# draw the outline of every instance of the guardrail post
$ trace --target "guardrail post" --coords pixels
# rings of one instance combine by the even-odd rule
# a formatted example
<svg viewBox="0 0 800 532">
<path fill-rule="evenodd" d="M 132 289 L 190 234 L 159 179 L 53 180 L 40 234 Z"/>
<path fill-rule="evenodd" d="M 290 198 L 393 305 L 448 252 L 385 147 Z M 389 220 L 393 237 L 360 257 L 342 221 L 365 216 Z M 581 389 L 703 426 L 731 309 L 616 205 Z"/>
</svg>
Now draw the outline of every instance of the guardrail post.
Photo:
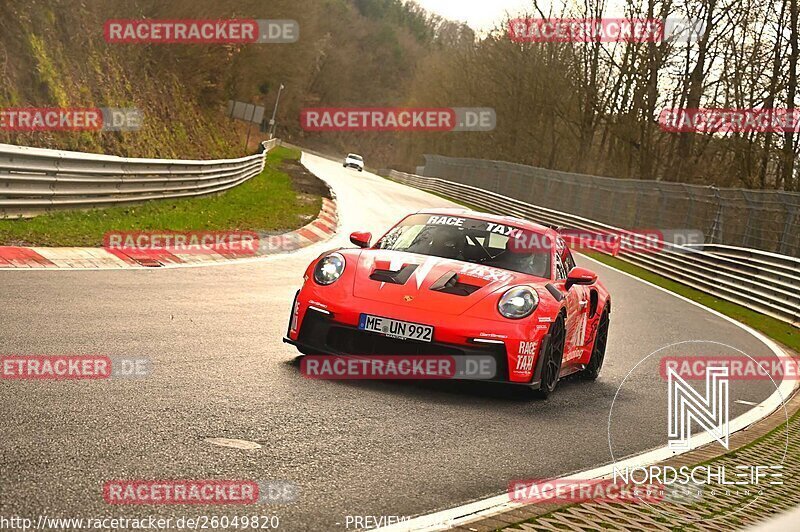
<svg viewBox="0 0 800 532">
<path fill-rule="evenodd" d="M 686 229 L 690 229 L 691 221 L 694 214 L 695 202 L 694 194 L 686 184 L 682 184 L 685 191 L 689 201 L 689 205 L 685 219 L 687 225 Z"/>
<path fill-rule="evenodd" d="M 666 209 L 666 197 L 660 183 L 656 183 L 655 185 L 658 191 L 659 195 L 657 214 L 656 228 L 661 228 L 664 212 Z"/>
<path fill-rule="evenodd" d="M 721 243 L 721 239 L 723 218 L 723 213 L 722 200 L 718 188 L 712 185 L 710 188 L 713 192 L 717 203 L 717 208 L 709 239 L 709 243 Z"/>
<path fill-rule="evenodd" d="M 641 208 L 642 204 L 645 199 L 644 192 L 641 185 L 637 183 L 636 188 L 637 186 L 636 197 L 636 202 L 634 214 L 633 227 L 640 227 L 641 221 Z"/>
<path fill-rule="evenodd" d="M 790 254 L 789 248 L 790 244 L 789 240 L 792 235 L 796 235 L 796 233 L 793 229 L 797 218 L 797 212 L 794 206 L 788 207 L 787 205 L 786 212 L 786 216 L 784 228 L 782 232 L 779 248 L 779 253 L 787 255 Z M 794 251 L 796 255 L 800 250 L 796 249 Z"/>
<path fill-rule="evenodd" d="M 753 216 L 752 202 L 749 197 L 746 191 L 742 190 L 740 192 L 746 204 L 748 213 L 743 234 L 741 245 L 743 247 L 747 247 L 751 237 Z"/>
</svg>

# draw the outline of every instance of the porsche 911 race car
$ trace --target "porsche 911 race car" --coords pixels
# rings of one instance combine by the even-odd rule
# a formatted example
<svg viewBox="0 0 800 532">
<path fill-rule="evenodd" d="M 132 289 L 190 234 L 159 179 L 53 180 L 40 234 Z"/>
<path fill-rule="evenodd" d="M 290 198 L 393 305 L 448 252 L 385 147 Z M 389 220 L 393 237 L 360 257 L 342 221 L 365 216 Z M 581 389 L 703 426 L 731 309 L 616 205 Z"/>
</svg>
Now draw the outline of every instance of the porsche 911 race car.
<svg viewBox="0 0 800 532">
<path fill-rule="evenodd" d="M 612 298 L 593 272 L 576 266 L 568 246 L 556 230 L 523 220 L 457 209 L 435 209 L 408 215 L 371 246 L 371 233 L 357 232 L 349 236 L 356 249 L 340 249 L 324 253 L 310 264 L 293 303 L 286 342 L 295 345 L 302 354 L 364 356 L 490 356 L 497 362 L 493 380 L 530 386 L 540 397 L 546 397 L 555 389 L 560 377 L 579 372 L 587 379 L 597 379 L 604 361 Z"/>
</svg>

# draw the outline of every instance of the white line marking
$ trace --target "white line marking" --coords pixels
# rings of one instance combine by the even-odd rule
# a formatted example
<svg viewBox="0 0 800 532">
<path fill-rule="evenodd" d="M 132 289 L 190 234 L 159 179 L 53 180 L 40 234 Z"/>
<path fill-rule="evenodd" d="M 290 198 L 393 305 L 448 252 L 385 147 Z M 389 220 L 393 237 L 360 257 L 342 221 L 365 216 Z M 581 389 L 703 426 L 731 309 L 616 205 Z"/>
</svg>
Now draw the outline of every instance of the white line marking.
<svg viewBox="0 0 800 532">
<path fill-rule="evenodd" d="M 255 442 L 244 440 L 225 438 L 206 438 L 204 441 L 211 444 L 224 447 L 227 447 L 244 450 L 252 450 L 259 449 L 263 446 Z"/>
</svg>

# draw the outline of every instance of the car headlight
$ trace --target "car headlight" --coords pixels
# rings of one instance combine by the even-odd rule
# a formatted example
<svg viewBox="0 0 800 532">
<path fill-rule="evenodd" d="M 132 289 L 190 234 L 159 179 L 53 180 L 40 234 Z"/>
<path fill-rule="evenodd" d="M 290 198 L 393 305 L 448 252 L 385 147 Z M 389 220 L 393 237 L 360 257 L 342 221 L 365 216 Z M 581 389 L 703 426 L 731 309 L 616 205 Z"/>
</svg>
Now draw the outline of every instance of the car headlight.
<svg viewBox="0 0 800 532">
<path fill-rule="evenodd" d="M 338 280 L 345 268 L 345 259 L 340 253 L 331 253 L 320 260 L 317 264 L 314 270 L 314 280 L 321 285 L 329 285 Z"/>
<path fill-rule="evenodd" d="M 505 292 L 498 302 L 498 310 L 502 316 L 511 319 L 519 319 L 527 317 L 537 308 L 539 300 L 537 292 L 530 287 L 523 286 L 512 288 Z"/>
</svg>

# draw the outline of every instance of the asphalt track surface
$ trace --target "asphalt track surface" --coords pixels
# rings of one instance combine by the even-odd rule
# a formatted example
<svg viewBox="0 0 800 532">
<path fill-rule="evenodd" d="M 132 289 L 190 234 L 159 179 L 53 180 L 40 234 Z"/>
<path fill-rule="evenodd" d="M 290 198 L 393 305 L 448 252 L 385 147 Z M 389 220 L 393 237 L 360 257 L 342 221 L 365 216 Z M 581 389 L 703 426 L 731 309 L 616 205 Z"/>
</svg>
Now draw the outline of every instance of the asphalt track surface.
<svg viewBox="0 0 800 532">
<path fill-rule="evenodd" d="M 155 371 L 150 377 L 133 380 L 0 382 L 2 470 L 0 474 L 0 515 L 67 517 L 241 515 L 278 514 L 283 530 L 344 530 L 346 515 L 419 515 L 503 492 L 511 479 L 553 477 L 610 462 L 606 421 L 616 389 L 634 365 L 651 352 L 674 342 L 703 339 L 730 344 L 753 356 L 771 356 L 767 347 L 738 327 L 691 304 L 584 259 L 577 262 L 596 270 L 613 295 L 614 307 L 606 364 L 598 382 L 565 381 L 548 402 L 530 400 L 525 394 L 481 383 L 343 382 L 308 380 L 299 375 L 293 347 L 282 343 L 292 298 L 307 264 L 322 250 L 346 244 L 349 231 L 368 230 L 379 235 L 400 217 L 419 208 L 450 205 L 446 200 L 312 156 L 305 156 L 307 166 L 330 183 L 338 197 L 342 229 L 335 241 L 257 262 L 195 268 L 105 271 L 0 271 L 0 354 L 103 354 L 115 357 L 150 357 Z M 297 504 L 259 507 L 109 506 L 102 498 L 101 485 L 109 479 L 206 479 L 294 480 L 303 490 Z M 631 376 L 613 411 L 625 437 L 618 452 L 635 453 L 665 445 L 666 424 L 656 404 L 664 401 L 657 374 Z M 218 437 L 244 439 L 262 444 L 259 450 L 242 450 L 212 446 L 203 440 Z M 770 382 L 752 385 L 749 399 L 758 403 L 775 390 Z M 735 404 L 731 418 L 752 407 Z"/>
</svg>

